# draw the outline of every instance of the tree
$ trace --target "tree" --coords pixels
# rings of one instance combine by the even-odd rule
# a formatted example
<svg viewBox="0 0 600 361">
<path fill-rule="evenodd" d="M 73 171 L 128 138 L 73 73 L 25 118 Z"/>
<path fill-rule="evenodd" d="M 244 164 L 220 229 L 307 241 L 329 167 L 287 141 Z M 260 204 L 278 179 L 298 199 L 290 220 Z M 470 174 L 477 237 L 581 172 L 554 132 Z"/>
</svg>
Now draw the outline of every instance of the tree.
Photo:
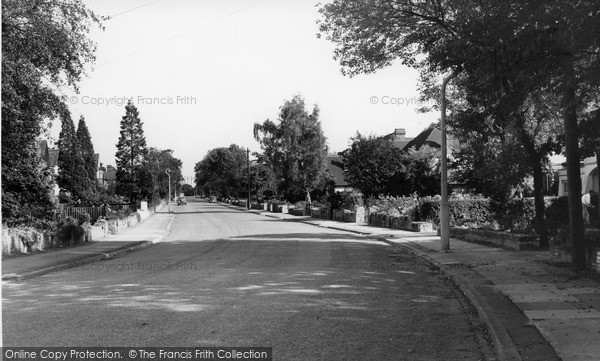
<svg viewBox="0 0 600 361">
<path fill-rule="evenodd" d="M 399 172 L 402 167 L 400 163 L 401 151 L 393 146 L 392 142 L 380 137 L 372 135 L 366 136 L 359 133 L 351 139 L 351 143 L 349 148 L 341 153 L 344 166 L 345 176 L 350 185 L 359 189 L 367 197 L 390 193 L 391 180 L 394 175 Z"/>
<path fill-rule="evenodd" d="M 79 140 L 76 135 L 74 124 L 69 112 L 65 110 L 62 115 L 61 131 L 59 135 L 58 146 L 59 153 L 58 160 L 58 164 L 59 172 L 57 181 L 60 188 L 71 193 L 71 201 L 87 201 L 86 193 L 93 187 L 88 175 L 85 162 L 82 156 L 82 151 Z"/>
<path fill-rule="evenodd" d="M 182 192 L 183 192 L 185 196 L 193 196 L 194 194 L 194 189 L 195 189 L 192 185 L 188 184 L 183 184 L 182 187 Z"/>
<path fill-rule="evenodd" d="M 169 177 L 165 172 L 168 168 L 170 172 L 170 178 L 172 183 L 172 191 L 177 192 L 176 186 L 183 178 L 181 170 L 182 166 L 182 161 L 179 159 L 174 157 L 172 149 L 163 150 L 152 147 L 148 149 L 147 163 L 154 181 L 154 195 L 162 199 L 166 199 L 167 197 L 169 186 Z"/>
<path fill-rule="evenodd" d="M 150 201 L 152 191 L 154 187 L 151 173 L 147 161 L 148 151 L 141 120 L 137 109 L 130 100 L 125 108 L 126 110 L 126 115 L 122 117 L 120 135 L 117 145 L 116 160 L 117 158 L 117 173 L 116 171 L 117 185 L 116 190 L 117 194 L 127 197 L 132 204 L 139 201 L 144 200 Z"/>
<path fill-rule="evenodd" d="M 390 194 L 402 196 L 407 196 L 415 193 L 420 196 L 432 196 L 440 193 L 440 184 L 439 159 L 440 155 L 438 149 L 427 147 L 422 147 L 417 150 L 413 148 L 405 150 L 401 153 L 400 161 L 401 169 L 391 178 Z"/>
<path fill-rule="evenodd" d="M 515 186 L 522 183 L 525 176 L 532 176 L 536 220 L 535 227 L 541 238 L 541 245 L 548 246 L 547 228 L 545 224 L 545 209 L 543 175 L 548 165 L 550 154 L 561 152 L 562 138 L 560 111 L 556 105 L 557 101 L 553 94 L 546 89 L 543 79 L 539 79 L 542 73 L 530 72 L 526 78 L 518 77 L 514 79 L 483 83 L 466 76 L 459 80 L 458 86 L 461 90 L 460 97 L 463 101 L 456 106 L 451 124 L 453 128 L 453 134 L 458 137 L 463 145 L 460 155 L 462 163 L 463 179 L 472 184 L 474 180 L 483 181 L 479 186 L 475 185 L 483 194 L 491 196 L 498 205 L 505 205 Z M 474 163 L 470 165 L 465 164 L 470 160 Z"/>
<path fill-rule="evenodd" d="M 424 76 L 446 72 L 474 74 L 483 82 L 493 79 L 514 80 L 531 71 L 545 71 L 548 87 L 558 97 L 564 128 L 569 193 L 570 237 L 573 244 L 572 261 L 574 268 L 579 271 L 587 266 L 580 195 L 581 185 L 579 166 L 577 107 L 581 88 L 599 87 L 600 60 L 598 56 L 600 21 L 600 3 L 592 0 L 581 1 L 576 4 L 558 0 L 544 2 L 533 0 L 440 2 L 435 0 L 380 0 L 365 2 L 335 0 L 319 9 L 324 18 L 320 22 L 320 31 L 338 45 L 333 56 L 341 62 L 343 72 L 350 75 L 373 72 L 399 59 L 405 64 L 419 69 Z"/>
<path fill-rule="evenodd" d="M 77 129 L 76 138 L 79 144 L 81 155 L 86 173 L 87 177 L 92 185 L 96 185 L 97 179 L 97 171 L 98 171 L 96 163 L 95 153 L 91 137 L 83 116 L 81 116 L 78 125 Z"/>
<path fill-rule="evenodd" d="M 304 99 L 299 95 L 295 95 L 291 101 L 285 101 L 281 108 L 277 122 L 273 122 L 267 118 L 262 124 L 254 123 L 254 137 L 260 143 L 263 155 L 260 160 L 271 168 L 276 181 L 278 190 L 283 196 L 292 201 L 304 199 L 306 194 L 314 190 L 321 182 L 325 172 L 325 158 L 327 153 L 326 140 L 323 134 L 319 118 L 319 108 L 315 105 L 311 114 L 306 111 Z"/>
<path fill-rule="evenodd" d="M 224 197 L 237 197 L 247 192 L 243 186 L 247 171 L 246 156 L 246 151 L 237 145 L 233 144 L 228 147 L 223 147 L 215 148 L 209 151 L 202 160 L 195 165 L 196 181 L 197 186 L 204 188 L 207 193 L 215 194 Z"/>
<path fill-rule="evenodd" d="M 439 155 L 437 150 L 429 147 L 423 147 L 419 150 L 413 149 L 401 150 L 395 147 L 392 142 L 382 137 L 378 137 L 371 135 L 365 137 L 359 133 L 351 139 L 351 143 L 348 149 L 341 153 L 344 167 L 345 176 L 350 185 L 361 190 L 364 195 L 368 197 L 381 195 L 406 196 L 416 193 L 420 196 L 434 195 L 439 193 L 440 176 L 437 161 Z"/>
<path fill-rule="evenodd" d="M 95 44 L 88 39 L 90 25 L 100 24 L 101 19 L 88 9 L 79 1 L 48 0 L 43 2 L 33 2 L 25 0 L 8 0 L 2 2 L 2 167 L 2 220 L 10 223 L 51 220 L 54 206 L 49 188 L 52 176 L 43 173 L 36 142 L 43 129 L 43 121 L 56 118 L 66 106 L 56 89 L 66 84 L 74 88 L 84 73 L 85 64 L 94 61 Z"/>
</svg>

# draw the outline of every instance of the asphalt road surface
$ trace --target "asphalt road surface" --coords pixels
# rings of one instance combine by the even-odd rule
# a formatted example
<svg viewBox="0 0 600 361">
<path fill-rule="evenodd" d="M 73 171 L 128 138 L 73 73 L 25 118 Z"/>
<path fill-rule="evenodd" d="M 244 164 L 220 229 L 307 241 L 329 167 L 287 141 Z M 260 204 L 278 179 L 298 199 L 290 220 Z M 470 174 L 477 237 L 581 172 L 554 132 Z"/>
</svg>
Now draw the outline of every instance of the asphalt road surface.
<svg viewBox="0 0 600 361">
<path fill-rule="evenodd" d="M 50 274 L 18 283 L 3 284 L 3 346 L 182 346 L 186 347 L 231 346 L 273 347 L 274 360 L 478 360 L 485 359 L 477 334 L 466 309 L 457 297 L 457 292 L 438 274 L 401 251 L 381 242 L 354 234 L 242 212 L 219 205 L 191 199 L 187 206 L 178 206 L 170 237 L 164 242 L 118 258 Z"/>
</svg>

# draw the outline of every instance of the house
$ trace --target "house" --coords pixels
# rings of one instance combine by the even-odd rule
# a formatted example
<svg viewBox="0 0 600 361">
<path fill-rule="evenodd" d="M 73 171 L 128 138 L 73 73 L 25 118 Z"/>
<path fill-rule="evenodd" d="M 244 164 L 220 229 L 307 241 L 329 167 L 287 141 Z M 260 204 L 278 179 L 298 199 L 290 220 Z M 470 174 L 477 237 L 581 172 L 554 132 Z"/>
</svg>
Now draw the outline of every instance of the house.
<svg viewBox="0 0 600 361">
<path fill-rule="evenodd" d="M 598 192 L 600 191 L 599 182 L 599 174 L 597 161 L 597 157 L 590 157 L 583 160 L 580 164 L 580 170 L 582 185 L 582 193 L 584 194 L 588 192 L 592 189 Z M 566 167 L 564 164 L 558 171 L 558 196 L 563 196 L 568 194 L 567 185 L 567 172 Z"/>
<path fill-rule="evenodd" d="M 393 133 L 383 136 L 383 139 L 390 140 L 393 144 L 394 147 L 401 149 L 401 150 L 405 148 L 408 143 L 414 139 L 406 137 L 406 130 L 403 128 L 396 128 Z"/>
<path fill-rule="evenodd" d="M 353 189 L 345 178 L 344 169 L 342 158 L 340 155 L 328 155 L 326 158 L 326 164 L 327 168 L 326 171 L 332 179 L 334 183 L 334 192 L 350 191 Z"/>
<path fill-rule="evenodd" d="M 440 129 L 436 127 L 429 127 L 405 144 L 403 150 L 408 150 L 412 148 L 416 150 L 437 150 L 441 149 L 442 139 L 442 133 Z M 456 193 L 468 193 L 469 190 L 464 183 L 456 181 L 455 177 L 453 177 L 453 169 L 448 169 L 448 181 L 449 189 Z M 452 160 L 455 152 L 459 150 L 459 144 L 458 140 L 454 138 L 448 130 L 446 138 L 447 144 L 447 151 L 448 159 Z M 441 165 L 439 160 L 430 165 L 438 172 L 440 171 Z"/>
<path fill-rule="evenodd" d="M 442 134 L 441 130 L 436 127 L 429 127 L 421 132 L 417 137 L 411 139 L 402 149 L 406 149 L 415 148 L 417 151 L 424 147 L 439 149 L 441 148 L 442 138 Z M 449 132 L 447 135 L 447 155 L 451 158 L 453 152 L 458 149 L 459 144 L 457 140 L 453 138 Z"/>
<path fill-rule="evenodd" d="M 117 171 L 115 167 L 111 165 L 107 165 L 106 167 L 106 171 L 103 171 L 103 177 L 101 182 L 99 183 L 101 184 L 105 187 L 107 187 L 111 185 L 116 183 L 116 173 Z"/>
</svg>

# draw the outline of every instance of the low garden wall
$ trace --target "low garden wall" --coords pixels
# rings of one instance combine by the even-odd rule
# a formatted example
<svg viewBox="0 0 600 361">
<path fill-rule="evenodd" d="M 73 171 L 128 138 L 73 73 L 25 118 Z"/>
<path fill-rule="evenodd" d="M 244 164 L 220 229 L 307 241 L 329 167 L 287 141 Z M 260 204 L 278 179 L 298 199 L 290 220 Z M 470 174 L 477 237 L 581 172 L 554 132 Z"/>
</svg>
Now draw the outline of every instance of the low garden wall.
<svg viewBox="0 0 600 361">
<path fill-rule="evenodd" d="M 508 249 L 518 250 L 535 249 L 539 247 L 539 243 L 540 237 L 536 234 L 522 234 L 491 230 L 459 228 L 450 228 L 450 236 L 461 240 L 470 242 L 490 244 Z"/>
<path fill-rule="evenodd" d="M 300 208 L 293 208 L 289 209 L 289 214 L 296 216 L 306 216 L 307 214 L 306 208 L 302 208 L 304 207 Z"/>
</svg>

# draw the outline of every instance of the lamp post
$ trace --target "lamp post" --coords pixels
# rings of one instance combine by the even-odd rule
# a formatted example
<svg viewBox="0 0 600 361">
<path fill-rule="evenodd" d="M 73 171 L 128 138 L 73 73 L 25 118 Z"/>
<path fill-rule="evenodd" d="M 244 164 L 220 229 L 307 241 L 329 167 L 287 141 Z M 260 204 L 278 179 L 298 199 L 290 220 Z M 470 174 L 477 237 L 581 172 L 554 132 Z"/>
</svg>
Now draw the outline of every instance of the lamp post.
<svg viewBox="0 0 600 361">
<path fill-rule="evenodd" d="M 251 206 L 250 202 L 251 194 L 250 174 L 250 163 L 249 152 L 249 148 L 247 148 L 247 183 L 248 198 L 247 209 L 250 210 Z"/>
<path fill-rule="evenodd" d="M 165 171 L 165 172 L 168 176 L 168 209 L 170 213 L 171 199 L 171 183 L 170 170 L 168 167 Z"/>
<path fill-rule="evenodd" d="M 449 250 L 450 246 L 449 241 L 449 234 L 450 234 L 448 193 L 447 184 L 447 140 L 446 117 L 446 88 L 449 81 L 457 75 L 453 70 L 443 81 L 441 91 L 441 148 L 441 191 L 440 214 L 440 226 L 441 246 L 441 250 Z"/>
</svg>

